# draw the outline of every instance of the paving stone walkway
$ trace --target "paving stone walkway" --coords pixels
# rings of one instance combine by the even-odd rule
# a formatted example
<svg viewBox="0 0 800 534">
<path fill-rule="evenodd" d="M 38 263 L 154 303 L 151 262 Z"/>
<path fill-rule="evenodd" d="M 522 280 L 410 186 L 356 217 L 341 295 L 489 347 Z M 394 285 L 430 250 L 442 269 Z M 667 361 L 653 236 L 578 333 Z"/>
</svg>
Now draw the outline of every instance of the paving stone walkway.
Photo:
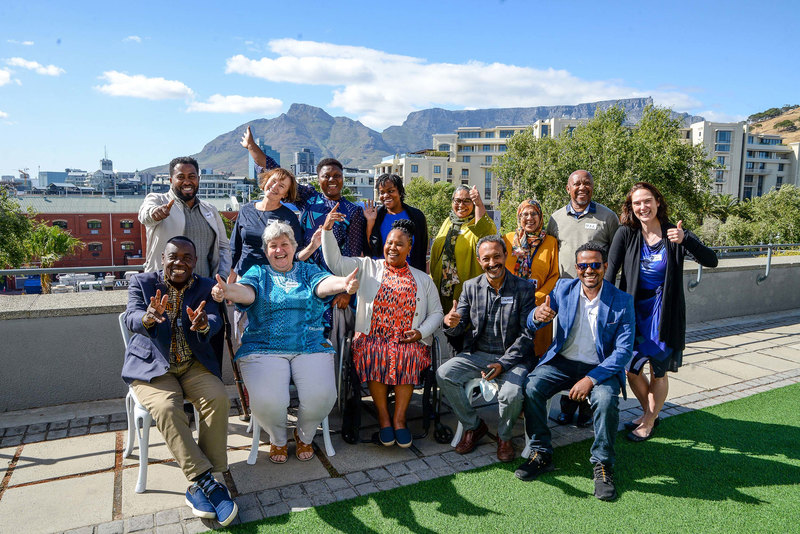
<svg viewBox="0 0 800 534">
<path fill-rule="evenodd" d="M 125 533 L 196 533 L 217 527 L 216 522 L 194 518 L 182 501 L 186 483 L 155 427 L 151 430 L 147 493 L 134 493 L 138 467 L 138 448 L 130 459 L 121 458 L 127 425 L 121 400 L 54 409 L 0 414 L 0 532 L 65 532 L 86 534 Z M 287 465 L 274 465 L 267 460 L 268 445 L 261 444 L 257 465 L 246 465 L 251 439 L 238 416 L 238 405 L 234 403 L 229 421 L 229 472 L 224 476 L 240 508 L 236 524 L 292 512 L 452 474 L 496 462 L 496 446 L 488 440 L 469 455 L 457 455 L 448 444 L 437 444 L 432 437 L 416 440 L 410 449 L 388 448 L 370 444 L 348 445 L 336 434 L 332 435 L 336 455 L 328 457 L 318 446 L 316 460 L 300 463 L 291 458 Z M 670 396 L 661 416 L 667 417 L 800 382 L 800 310 L 765 315 L 735 318 L 693 325 L 689 328 L 683 367 L 670 377 Z M 553 426 L 553 445 L 560 446 L 592 437 L 592 429 Z M 634 398 L 620 403 L 622 423 L 641 414 Z M 490 405 L 479 408 L 490 428 L 496 428 L 497 409 Z M 516 427 L 514 441 L 518 454 L 524 446 L 521 420 Z M 377 429 L 376 423 L 365 414 L 362 438 Z M 340 421 L 335 410 L 331 417 L 331 428 L 339 428 Z M 455 429 L 455 421 L 449 412 L 442 421 Z M 419 426 L 419 413 L 410 426 Z"/>
</svg>

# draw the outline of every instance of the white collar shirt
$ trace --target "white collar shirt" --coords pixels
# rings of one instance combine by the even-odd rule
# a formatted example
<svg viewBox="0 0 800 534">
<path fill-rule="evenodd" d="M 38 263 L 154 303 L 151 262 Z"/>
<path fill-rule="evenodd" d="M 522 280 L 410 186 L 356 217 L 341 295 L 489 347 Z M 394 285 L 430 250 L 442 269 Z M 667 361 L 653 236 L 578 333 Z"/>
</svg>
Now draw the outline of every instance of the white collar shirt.
<svg viewBox="0 0 800 534">
<path fill-rule="evenodd" d="M 581 286 L 580 296 L 575 318 L 569 335 L 565 341 L 560 354 L 566 359 L 596 365 L 601 362 L 596 349 L 596 341 L 598 326 L 598 314 L 602 287 L 594 299 L 589 299 Z"/>
</svg>

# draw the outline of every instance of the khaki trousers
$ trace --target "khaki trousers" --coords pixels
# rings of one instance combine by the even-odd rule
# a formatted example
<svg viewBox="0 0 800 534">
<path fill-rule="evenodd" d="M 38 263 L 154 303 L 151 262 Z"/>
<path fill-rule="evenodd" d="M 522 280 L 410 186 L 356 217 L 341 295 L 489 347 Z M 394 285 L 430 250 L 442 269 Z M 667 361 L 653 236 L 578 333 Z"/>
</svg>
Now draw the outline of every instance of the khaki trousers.
<svg viewBox="0 0 800 534">
<path fill-rule="evenodd" d="M 187 362 L 171 365 L 166 374 L 155 378 L 150 382 L 135 380 L 132 385 L 134 393 L 142 405 L 150 412 L 170 451 L 187 478 L 191 481 L 207 471 L 222 472 L 227 470 L 227 427 L 230 403 L 222 381 L 211 373 L 200 363 L 192 359 Z M 189 426 L 189 420 L 183 408 L 184 399 L 192 403 L 197 409 L 200 419 L 197 423 L 199 431 L 199 441 L 195 442 Z"/>
</svg>

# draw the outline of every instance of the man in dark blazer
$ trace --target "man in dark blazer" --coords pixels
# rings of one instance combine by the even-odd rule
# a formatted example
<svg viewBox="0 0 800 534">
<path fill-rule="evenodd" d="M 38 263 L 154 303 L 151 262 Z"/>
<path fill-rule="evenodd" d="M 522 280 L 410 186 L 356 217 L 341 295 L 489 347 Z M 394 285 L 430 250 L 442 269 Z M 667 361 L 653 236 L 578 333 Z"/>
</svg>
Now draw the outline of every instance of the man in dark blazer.
<svg viewBox="0 0 800 534">
<path fill-rule="evenodd" d="M 499 410 L 497 455 L 499 460 L 506 462 L 512 461 L 515 455 L 511 442 L 513 427 L 522 409 L 523 401 L 523 383 L 532 363 L 534 352 L 532 335 L 526 326 L 527 317 L 535 305 L 535 294 L 532 285 L 509 272 L 505 267 L 507 252 L 503 239 L 495 234 L 479 239 L 476 249 L 478 260 L 485 273 L 465 282 L 459 300 L 444 318 L 445 332 L 448 336 L 463 336 L 463 350 L 437 369 L 437 381 L 464 429 L 464 435 L 455 450 L 462 455 L 471 452 L 488 432 L 488 428 L 472 406 L 463 388 L 470 380 L 482 377 L 495 382 L 498 387 L 498 400 Z"/>
<path fill-rule="evenodd" d="M 591 461 L 594 465 L 595 496 L 602 500 L 613 500 L 617 496 L 613 478 L 613 468 L 615 459 L 614 444 L 619 422 L 618 396 L 625 386 L 625 368 L 632 356 L 635 331 L 633 297 L 602 280 L 608 263 L 606 247 L 594 241 L 577 248 L 576 256 L 577 279 L 560 279 L 544 303 L 531 312 L 528 322 L 529 329 L 537 330 L 558 316 L 555 338 L 540 362 L 525 381 L 525 414 L 531 457 L 514 472 L 522 480 L 532 480 L 542 473 L 553 470 L 551 434 L 547 424 L 546 401 L 558 392 L 569 388 L 569 399 L 581 402 L 588 399 L 592 408 L 595 439 L 591 449 Z"/>
<path fill-rule="evenodd" d="M 212 473 L 227 471 L 227 429 L 229 402 L 221 377 L 219 361 L 209 341 L 222 326 L 218 305 L 209 297 L 215 281 L 194 275 L 196 256 L 194 244 L 189 238 L 178 236 L 168 240 L 162 254 L 163 271 L 138 274 L 131 278 L 125 322 L 132 335 L 126 351 L 122 375 L 139 402 L 150 412 L 170 451 L 187 478 L 193 483 L 186 492 L 186 502 L 197 517 L 216 518 L 224 527 L 234 519 L 238 510 L 226 487 L 215 480 Z M 183 409 L 184 400 L 190 401 L 198 411 L 199 442 L 194 441 L 187 416 Z"/>
</svg>

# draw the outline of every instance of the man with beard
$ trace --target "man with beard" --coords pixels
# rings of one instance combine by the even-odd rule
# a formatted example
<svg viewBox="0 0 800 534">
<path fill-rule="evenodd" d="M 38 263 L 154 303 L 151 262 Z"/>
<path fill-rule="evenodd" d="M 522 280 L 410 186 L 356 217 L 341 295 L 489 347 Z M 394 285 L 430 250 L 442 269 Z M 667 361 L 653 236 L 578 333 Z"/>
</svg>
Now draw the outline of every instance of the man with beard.
<svg viewBox="0 0 800 534">
<path fill-rule="evenodd" d="M 179 157 L 172 160 L 169 165 L 170 181 L 171 187 L 167 193 L 151 193 L 147 195 L 139 211 L 138 219 L 146 228 L 146 261 L 144 265 L 145 272 L 155 272 L 162 269 L 161 256 L 167 241 L 173 237 L 181 235 L 188 237 L 195 243 L 197 252 L 197 264 L 194 272 L 200 276 L 213 278 L 217 273 L 226 278 L 229 273 L 231 266 L 229 243 L 224 223 L 217 209 L 209 203 L 196 197 L 199 186 L 199 167 L 197 161 L 190 157 Z"/>
<path fill-rule="evenodd" d="M 544 472 L 553 471 L 551 432 L 547 425 L 546 401 L 559 391 L 569 388 L 569 399 L 579 402 L 590 400 L 593 417 L 594 437 L 590 459 L 594 466 L 595 497 L 602 500 L 614 500 L 617 495 L 613 478 L 615 455 L 614 445 L 619 421 L 619 393 L 625 389 L 625 368 L 632 357 L 635 328 L 633 297 L 603 280 L 607 264 L 606 246 L 591 241 L 578 248 L 574 257 L 578 279 L 560 279 L 544 303 L 531 312 L 527 325 L 532 330 L 537 330 L 558 316 L 556 335 L 547 352 L 525 381 L 525 417 L 531 455 L 514 473 L 517 478 L 529 482 Z"/>
<path fill-rule="evenodd" d="M 445 333 L 451 336 L 464 335 L 463 350 L 437 369 L 437 382 L 464 429 L 464 435 L 454 450 L 461 455 L 471 452 L 488 432 L 487 424 L 481 419 L 464 390 L 466 384 L 472 379 L 481 378 L 492 381 L 498 386 L 499 417 L 497 435 L 497 456 L 500 461 L 509 462 L 516 457 L 511 442 L 513 427 L 523 407 L 523 382 L 531 366 L 534 353 L 533 338 L 526 326 L 527 317 L 536 304 L 533 285 L 506 270 L 507 251 L 503 238 L 497 235 L 481 237 L 477 245 L 477 258 L 485 273 L 465 282 L 460 296 L 444 319 Z"/>
</svg>

